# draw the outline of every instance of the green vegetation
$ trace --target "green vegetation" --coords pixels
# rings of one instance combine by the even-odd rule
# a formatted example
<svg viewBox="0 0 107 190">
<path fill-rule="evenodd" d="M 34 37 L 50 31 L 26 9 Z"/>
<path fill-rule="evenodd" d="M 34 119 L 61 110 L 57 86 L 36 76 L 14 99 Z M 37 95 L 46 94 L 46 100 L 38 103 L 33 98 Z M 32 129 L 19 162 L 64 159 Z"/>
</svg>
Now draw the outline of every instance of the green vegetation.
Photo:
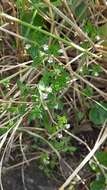
<svg viewBox="0 0 107 190">
<path fill-rule="evenodd" d="M 54 176 L 54 172 L 56 167 L 60 176 L 64 181 L 65 179 L 59 171 L 64 169 L 64 164 L 60 164 L 62 159 L 67 167 L 73 168 L 66 160 L 71 158 L 75 160 L 75 155 L 79 146 L 75 144 L 74 141 L 84 144 L 78 137 L 77 133 L 82 134 L 84 127 L 87 134 L 90 127 L 93 134 L 95 129 L 99 131 L 98 137 L 92 146 L 98 147 L 87 162 L 91 175 L 87 181 L 85 174 L 78 179 L 83 182 L 82 177 L 86 180 L 85 186 L 91 190 L 106 190 L 107 176 L 106 172 L 107 162 L 106 148 L 102 151 L 100 146 L 106 147 L 106 138 L 107 134 L 106 130 L 107 114 L 107 87 L 106 89 L 107 80 L 107 5 L 106 1 L 94 0 L 87 1 L 79 0 L 17 0 L 15 1 L 6 2 L 1 4 L 2 8 L 0 14 L 1 20 L 0 33 L 1 31 L 0 48 L 0 99 L 0 131 L 1 165 L 2 166 L 6 156 L 11 153 L 13 144 L 19 145 L 23 157 L 27 153 L 23 151 L 28 141 L 30 144 L 27 151 L 31 153 L 35 151 L 39 154 L 39 158 L 38 162 L 41 169 L 49 176 Z M 72 180 L 63 184 L 60 190 L 64 190 L 66 186 L 70 186 L 72 189 L 76 190 L 78 183 L 76 174 L 73 179 L 75 182 L 72 187 Z M 83 150 L 80 147 L 80 158 Z M 87 141 L 85 146 L 89 148 Z M 90 148 L 89 152 L 93 151 Z M 78 159 L 78 164 L 81 162 Z"/>
</svg>

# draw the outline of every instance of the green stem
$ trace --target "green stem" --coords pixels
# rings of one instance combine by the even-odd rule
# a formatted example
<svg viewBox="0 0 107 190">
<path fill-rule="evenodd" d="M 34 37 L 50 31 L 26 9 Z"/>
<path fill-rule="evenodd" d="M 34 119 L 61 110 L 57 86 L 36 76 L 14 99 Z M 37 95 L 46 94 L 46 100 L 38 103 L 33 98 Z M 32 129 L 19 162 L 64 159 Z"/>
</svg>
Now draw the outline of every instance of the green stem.
<svg viewBox="0 0 107 190">
<path fill-rule="evenodd" d="M 23 25 L 24 26 L 32 29 L 42 33 L 48 36 L 50 36 L 59 41 L 61 41 L 67 45 L 69 45 L 69 46 L 74 48 L 89 55 L 98 59 L 99 59 L 99 55 L 98 57 L 97 55 L 90 52 L 88 50 L 81 47 L 73 42 L 69 42 L 66 40 L 58 36 L 51 33 L 40 28 L 41 27 L 33 26 L 33 25 L 23 21 L 19 19 L 9 15 L 2 12 L 0 12 L 0 16 L 3 17 L 7 18 L 8 19 L 16 22 Z"/>
</svg>

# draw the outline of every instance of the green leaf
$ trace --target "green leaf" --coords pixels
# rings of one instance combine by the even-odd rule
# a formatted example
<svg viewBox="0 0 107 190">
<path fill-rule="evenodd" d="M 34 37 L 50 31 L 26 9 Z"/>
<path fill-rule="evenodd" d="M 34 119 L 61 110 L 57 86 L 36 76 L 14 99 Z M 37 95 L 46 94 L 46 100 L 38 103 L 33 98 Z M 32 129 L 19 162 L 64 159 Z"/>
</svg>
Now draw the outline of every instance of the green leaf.
<svg viewBox="0 0 107 190">
<path fill-rule="evenodd" d="M 48 165 L 50 161 L 49 160 L 49 155 L 46 153 L 42 153 L 41 156 L 41 161 L 42 161 L 44 165 Z"/>
<path fill-rule="evenodd" d="M 32 45 L 28 48 L 27 49 L 27 53 L 31 55 L 32 59 L 34 59 L 34 58 L 39 56 L 39 47 L 37 46 Z"/>
<path fill-rule="evenodd" d="M 35 106 L 35 108 L 33 108 L 30 114 L 29 119 L 32 120 L 38 118 L 38 119 L 42 118 L 42 110 L 43 112 L 42 107 L 38 106 Z"/>
<path fill-rule="evenodd" d="M 21 81 L 17 81 L 17 85 L 19 88 L 22 96 L 24 96 L 24 99 L 28 94 L 29 96 L 29 92 L 31 92 L 31 90 L 29 86 L 28 87 L 26 83 L 22 83 Z"/>
<path fill-rule="evenodd" d="M 85 65 L 81 67 L 79 71 L 82 75 L 89 75 L 89 69 L 87 65 Z"/>
<path fill-rule="evenodd" d="M 84 18 L 85 16 L 86 18 L 87 13 L 86 9 L 87 11 L 87 7 L 85 3 L 84 2 L 84 1 L 80 3 L 78 7 L 76 7 L 75 12 L 76 16 L 80 19 L 78 20 L 83 20 Z"/>
<path fill-rule="evenodd" d="M 85 96 L 88 96 L 89 97 L 93 95 L 93 90 L 90 86 L 86 86 L 88 87 L 84 88 L 83 92 Z"/>
<path fill-rule="evenodd" d="M 55 148 L 59 151 L 66 152 L 73 152 L 77 149 L 75 148 L 77 147 L 71 146 L 70 139 L 69 137 L 61 137 L 63 138 L 59 141 L 55 140 L 57 139 L 52 140 L 52 142 L 51 142 Z"/>
<path fill-rule="evenodd" d="M 50 45 L 48 53 L 51 55 L 57 56 L 58 55 L 59 55 L 58 49 L 59 51 L 60 47 L 58 43 L 55 44 L 55 43 L 51 45 Z"/>
<path fill-rule="evenodd" d="M 29 39 L 30 40 L 34 41 L 36 43 L 40 46 L 42 46 L 42 45 L 47 43 L 48 39 L 48 37 L 44 34 L 38 31 L 34 30 L 31 29 L 26 27 L 27 26 L 22 26 L 22 36 L 23 36 Z M 39 15 L 37 14 L 39 13 L 35 13 L 34 10 L 30 10 L 28 13 L 27 11 L 23 13 L 22 19 L 23 21 L 31 24 L 39 28 L 45 27 L 43 18 Z"/>
<path fill-rule="evenodd" d="M 30 30 L 29 34 L 27 36 L 28 39 L 33 41 L 38 45 L 39 45 L 40 48 L 41 46 L 48 43 L 48 37 L 42 33 L 38 31 Z M 41 28 L 40 26 L 39 28 Z M 26 29 L 25 28 L 25 30 L 26 30 Z"/>
<path fill-rule="evenodd" d="M 8 128 L 0 128 L 0 135 L 1 135 L 7 132 Z"/>
<path fill-rule="evenodd" d="M 95 39 L 95 37 L 97 34 L 97 30 L 95 26 L 96 25 L 93 25 L 90 21 L 89 19 L 88 22 L 87 20 L 84 26 L 84 30 L 91 38 Z"/>
<path fill-rule="evenodd" d="M 90 109 L 89 113 L 89 117 L 90 121 L 91 121 L 96 125 L 102 125 L 105 121 L 107 118 L 107 104 L 103 103 L 99 103 L 99 104 L 92 105 L 94 106 Z"/>
<path fill-rule="evenodd" d="M 80 20 L 82 21 L 85 17 L 86 18 L 87 13 L 88 9 L 87 11 L 87 5 L 84 0 L 79 1 L 77 0 L 70 0 L 69 2 L 69 6 L 72 6 L 73 10 L 73 12 L 75 12 L 76 17 Z"/>
<path fill-rule="evenodd" d="M 78 149 L 76 147 L 72 146 L 68 146 L 63 148 L 63 152 L 67 152 L 71 153 L 76 151 Z"/>
<path fill-rule="evenodd" d="M 10 80 L 8 79 L 4 79 L 3 81 L 2 79 L 2 84 L 7 88 L 9 86 L 10 82 Z"/>
<path fill-rule="evenodd" d="M 56 76 L 55 75 L 55 80 L 54 80 L 52 85 L 54 92 L 58 92 L 64 88 L 66 87 L 67 83 L 69 80 L 69 76 L 67 72 L 63 70 L 62 72 L 60 69 L 56 69 L 58 70 L 55 70 Z"/>
<path fill-rule="evenodd" d="M 34 16 L 35 10 L 31 9 L 33 10 L 29 9 L 31 10 L 29 11 L 24 12 L 26 11 L 23 12 L 22 20 L 26 22 L 31 23 L 36 26 L 42 26 L 43 24 L 43 18 L 37 13 L 35 14 L 35 18 Z M 26 35 L 26 29 L 24 26 L 22 31 L 24 32 L 22 33 Z"/>
<path fill-rule="evenodd" d="M 90 160 L 89 165 L 93 172 L 94 171 L 96 173 L 100 173 L 101 170 L 100 169 L 96 163 L 97 162 L 93 162 L 93 160 Z"/>
<path fill-rule="evenodd" d="M 27 110 L 27 105 L 24 104 L 20 104 L 18 107 L 18 111 L 20 114 L 21 115 L 25 114 Z"/>
<path fill-rule="evenodd" d="M 83 119 L 84 115 L 84 113 L 79 111 L 79 112 L 76 113 L 76 114 L 78 121 L 81 121 Z"/>
<path fill-rule="evenodd" d="M 103 151 L 100 151 L 96 152 L 95 156 L 97 159 L 100 165 L 102 165 L 106 167 L 107 167 L 107 152 Z M 97 173 L 100 173 L 101 171 L 99 167 L 96 162 L 92 162 L 94 161 L 92 160 L 91 159 L 89 164 L 92 170 Z"/>
<path fill-rule="evenodd" d="M 67 120 L 66 116 L 58 116 L 58 124 L 59 126 L 63 126 L 63 125 L 67 124 Z"/>
<path fill-rule="evenodd" d="M 105 180 L 104 176 L 99 176 L 96 178 L 97 179 L 93 181 L 90 185 L 90 190 L 105 190 Z"/>
<path fill-rule="evenodd" d="M 98 64 L 94 64 L 92 65 L 91 66 L 91 70 L 90 68 L 91 74 L 91 75 L 95 76 L 99 76 L 99 75 L 102 71 L 102 69 L 100 65 Z"/>
<path fill-rule="evenodd" d="M 107 39 L 107 23 L 106 23 L 102 25 L 98 28 L 99 35 L 104 39 Z"/>
<path fill-rule="evenodd" d="M 36 7 L 41 7 L 39 8 L 43 7 L 42 8 L 47 6 L 47 4 L 45 2 L 44 4 L 42 0 L 31 0 L 32 4 Z M 61 0 L 50 0 L 50 2 L 56 6 L 60 6 L 61 4 Z"/>
<path fill-rule="evenodd" d="M 41 65 L 43 63 L 44 57 L 45 56 L 37 56 L 35 57 L 34 57 L 32 65 L 32 67 L 36 67 Z"/>
<path fill-rule="evenodd" d="M 98 158 L 99 163 L 107 167 L 107 152 L 102 151 L 98 151 L 95 156 L 96 156 L 97 160 Z"/>
<path fill-rule="evenodd" d="M 8 111 L 12 113 L 18 113 L 18 107 L 12 106 L 9 108 L 8 107 Z"/>
<path fill-rule="evenodd" d="M 57 128 L 59 127 L 55 126 L 51 126 L 47 124 L 45 127 L 48 131 L 49 134 L 53 134 L 57 132 Z"/>
</svg>

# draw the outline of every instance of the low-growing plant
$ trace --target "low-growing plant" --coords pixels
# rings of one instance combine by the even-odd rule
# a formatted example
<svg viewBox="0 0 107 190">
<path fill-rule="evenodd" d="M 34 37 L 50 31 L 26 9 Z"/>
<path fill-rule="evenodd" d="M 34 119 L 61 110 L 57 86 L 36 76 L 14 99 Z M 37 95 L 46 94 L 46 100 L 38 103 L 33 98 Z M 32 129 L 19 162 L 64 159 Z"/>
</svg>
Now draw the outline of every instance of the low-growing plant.
<svg viewBox="0 0 107 190">
<path fill-rule="evenodd" d="M 106 73 L 106 54 L 107 50 L 106 35 L 106 29 L 107 29 L 105 9 L 103 11 L 104 2 L 96 1 L 92 0 L 88 1 L 67 0 L 17 0 L 9 3 L 10 9 L 0 11 L 1 21 L 0 32 L 5 32 L 5 36 L 1 35 L 1 39 L 4 43 L 3 48 L 1 42 L 1 62 L 0 66 L 1 70 L 0 79 L 0 122 L 1 126 L 0 129 L 1 141 L 0 148 L 3 148 L 4 152 L 1 162 L 3 162 L 6 150 L 10 152 L 15 134 L 26 133 L 25 141 L 28 137 L 31 144 L 31 149 L 35 150 L 40 153 L 39 165 L 49 177 L 58 165 L 59 161 L 67 157 L 67 155 L 74 155 L 78 147 L 74 147 L 72 143 L 72 138 L 79 140 L 76 134 L 71 134 L 79 128 L 85 122 L 91 123 L 92 127 L 102 130 L 107 119 L 107 114 Z M 89 187 L 92 190 L 103 190 L 106 186 L 106 174 L 105 170 L 106 164 L 106 152 L 99 152 L 95 155 L 102 167 L 98 168 L 97 161 L 89 163 L 96 177 L 90 182 Z M 13 53 L 8 52 L 9 47 Z M 8 37 L 12 34 L 12 38 Z M 88 131 L 87 126 L 85 130 Z M 5 147 L 5 140 L 7 144 Z M 103 174 L 101 169 L 103 167 Z"/>
</svg>

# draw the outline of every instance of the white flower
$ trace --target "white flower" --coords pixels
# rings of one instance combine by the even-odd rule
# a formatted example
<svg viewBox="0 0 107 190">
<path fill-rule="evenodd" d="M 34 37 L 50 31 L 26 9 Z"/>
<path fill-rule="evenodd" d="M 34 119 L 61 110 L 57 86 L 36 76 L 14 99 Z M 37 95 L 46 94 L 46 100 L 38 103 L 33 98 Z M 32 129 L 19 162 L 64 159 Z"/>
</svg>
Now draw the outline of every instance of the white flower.
<svg viewBox="0 0 107 190">
<path fill-rule="evenodd" d="M 64 53 L 64 50 L 63 49 L 59 49 L 58 52 L 62 54 Z"/>
<path fill-rule="evenodd" d="M 43 99 L 46 100 L 48 98 L 48 94 L 47 93 L 43 93 L 41 94 Z"/>
<path fill-rule="evenodd" d="M 51 56 L 48 60 L 48 63 L 53 63 L 53 58 Z"/>
<path fill-rule="evenodd" d="M 40 91 L 45 91 L 45 87 L 44 82 L 43 84 L 42 82 L 38 84 L 38 87 Z"/>
<path fill-rule="evenodd" d="M 54 106 L 55 109 L 58 109 L 59 107 L 58 103 L 57 105 L 56 103 Z"/>
<path fill-rule="evenodd" d="M 44 51 L 48 51 L 48 46 L 49 45 L 45 44 L 43 46 Z"/>
<path fill-rule="evenodd" d="M 49 86 L 45 86 L 45 84 L 43 83 L 39 83 L 38 87 L 40 91 L 41 91 L 45 93 L 45 92 L 48 93 L 52 92 L 52 88 Z"/>
<path fill-rule="evenodd" d="M 46 92 L 51 93 L 52 92 L 52 88 L 50 87 L 46 87 Z"/>
<path fill-rule="evenodd" d="M 66 129 L 70 129 L 71 125 L 69 124 L 67 124 L 65 125 Z"/>
<path fill-rule="evenodd" d="M 96 76 L 99 76 L 99 74 L 100 73 L 96 72 L 95 71 L 94 76 L 98 77 Z"/>
<path fill-rule="evenodd" d="M 49 160 L 50 159 L 43 159 L 44 164 L 47 165 L 50 163 Z"/>
<path fill-rule="evenodd" d="M 83 68 L 81 67 L 79 71 L 82 72 L 83 72 Z"/>
<path fill-rule="evenodd" d="M 40 51 L 40 56 L 44 56 L 46 54 L 42 51 Z"/>
<path fill-rule="evenodd" d="M 31 44 L 26 44 L 25 49 L 29 50 L 27 49 L 31 48 Z"/>
<path fill-rule="evenodd" d="M 47 111 L 48 111 L 48 107 L 44 105 L 44 109 Z"/>
<path fill-rule="evenodd" d="M 58 133 L 57 137 L 60 139 L 64 136 L 60 133 Z"/>
<path fill-rule="evenodd" d="M 97 35 L 95 38 L 97 38 L 95 39 L 99 41 L 101 39 L 100 36 Z"/>
</svg>

